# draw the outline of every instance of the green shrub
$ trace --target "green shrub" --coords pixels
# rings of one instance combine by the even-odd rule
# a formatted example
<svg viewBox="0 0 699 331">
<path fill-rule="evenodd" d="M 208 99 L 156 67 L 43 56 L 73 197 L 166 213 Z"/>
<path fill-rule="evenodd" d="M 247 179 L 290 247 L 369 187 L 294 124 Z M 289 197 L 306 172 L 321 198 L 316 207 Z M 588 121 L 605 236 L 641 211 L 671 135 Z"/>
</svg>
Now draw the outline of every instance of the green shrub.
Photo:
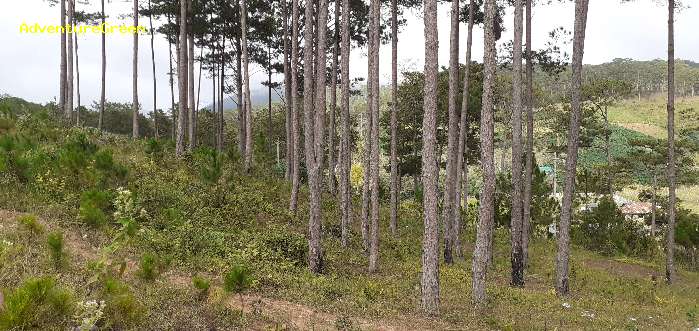
<svg viewBox="0 0 699 331">
<path fill-rule="evenodd" d="M 81 196 L 78 217 L 85 223 L 90 226 L 97 227 L 106 224 L 107 220 L 107 216 L 105 212 L 111 206 L 109 192 L 95 190 L 84 191 Z"/>
<path fill-rule="evenodd" d="M 32 214 L 27 214 L 20 216 L 17 220 L 31 235 L 35 235 L 43 233 L 44 228 L 38 221 L 37 217 Z"/>
<path fill-rule="evenodd" d="M 218 182 L 222 175 L 222 169 L 221 158 L 218 152 L 212 148 L 202 147 L 197 150 L 195 156 L 195 160 L 197 164 L 197 168 L 199 169 L 202 181 L 208 184 L 214 184 Z"/>
<path fill-rule="evenodd" d="M 150 253 L 146 253 L 141 257 L 140 262 L 140 267 L 139 276 L 146 280 L 151 280 L 155 279 L 157 272 L 158 262 L 156 256 Z"/>
<path fill-rule="evenodd" d="M 53 232 L 48 234 L 47 239 L 48 247 L 49 245 L 50 255 L 56 269 L 60 269 L 64 262 L 64 256 L 65 254 L 64 249 L 64 245 L 63 234 L 60 232 Z"/>
<path fill-rule="evenodd" d="M 110 277 L 104 278 L 103 286 L 102 297 L 105 302 L 104 314 L 105 318 L 105 322 L 107 329 L 134 329 L 140 322 L 143 317 L 144 313 L 142 305 L 135 298 L 127 286 L 118 280 Z"/>
<path fill-rule="evenodd" d="M 252 277 L 250 271 L 242 265 L 234 265 L 229 272 L 227 272 L 224 278 L 224 290 L 230 293 L 241 294 L 247 290 L 252 283 Z"/>
<path fill-rule="evenodd" d="M 151 138 L 146 141 L 145 152 L 148 155 L 155 161 L 160 161 L 163 157 L 163 149 L 164 151 L 163 143 L 156 139 L 152 138 Z"/>
<path fill-rule="evenodd" d="M 31 278 L 24 281 L 19 287 L 12 291 L 5 293 L 5 300 L 3 309 L 0 312 L 0 329 L 7 330 L 44 329 L 67 323 L 72 315 L 74 304 L 71 293 L 57 285 L 52 278 L 47 277 L 43 278 Z"/>
<path fill-rule="evenodd" d="M 200 276 L 194 276 L 192 280 L 193 285 L 199 292 L 198 297 L 201 299 L 205 298 L 208 294 L 210 287 L 210 281 Z"/>
</svg>

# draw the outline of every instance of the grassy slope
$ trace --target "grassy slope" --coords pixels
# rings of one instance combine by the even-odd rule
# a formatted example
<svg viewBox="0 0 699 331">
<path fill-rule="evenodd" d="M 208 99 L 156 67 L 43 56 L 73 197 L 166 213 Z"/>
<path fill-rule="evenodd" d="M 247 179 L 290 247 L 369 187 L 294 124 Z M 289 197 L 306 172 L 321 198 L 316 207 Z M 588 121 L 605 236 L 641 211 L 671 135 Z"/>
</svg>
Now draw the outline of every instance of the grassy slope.
<svg viewBox="0 0 699 331">
<path fill-rule="evenodd" d="M 341 327 L 371 329 L 387 326 L 397 329 L 591 329 L 659 329 L 686 329 L 697 325 L 699 274 L 681 271 L 681 282 L 672 286 L 654 283 L 650 276 L 661 273 L 653 267 L 661 263 L 610 259 L 576 248 L 573 254 L 571 280 L 572 298 L 559 300 L 552 291 L 555 242 L 542 238 L 534 239 L 527 287 L 523 290 L 508 287 L 509 271 L 508 233 L 498 230 L 488 292 L 492 302 L 484 312 L 473 312 L 470 303 L 470 254 L 474 235 L 473 224 L 465 224 L 466 260 L 441 268 L 442 315 L 436 319 L 423 318 L 419 312 L 419 280 L 422 225 L 419 205 L 409 201 L 402 205 L 399 240 L 387 236 L 387 211 L 382 212 L 380 272 L 372 275 L 366 273 L 367 259 L 362 253 L 357 216 L 350 247 L 340 248 L 338 235 L 339 212 L 331 197 L 326 197 L 324 207 L 326 273 L 320 276 L 309 274 L 301 261 L 276 256 L 270 234 L 277 235 L 285 243 L 302 238 L 305 232 L 306 194 L 301 195 L 299 217 L 286 213 L 289 186 L 272 173 L 258 168 L 253 176 L 240 175 L 237 162 L 227 161 L 224 171 L 225 204 L 216 206 L 213 191 L 200 180 L 192 165 L 166 157 L 162 163 L 151 163 L 143 152 L 144 143 L 134 144 L 120 137 L 98 138 L 100 146 L 115 151 L 115 158 L 130 168 L 129 187 L 136 191 L 150 215 L 138 237 L 125 251 L 128 263 L 125 281 L 146 309 L 138 329 L 177 328 L 202 329 L 212 326 L 227 329 L 243 327 L 257 329 L 293 326 L 300 329 Z M 4 176 L 2 185 L 8 189 L 0 193 L 0 208 L 39 214 L 47 226 L 65 231 L 68 235 L 71 265 L 57 277 L 81 298 L 94 298 L 84 282 L 91 274 L 86 265 L 110 242 L 114 226 L 98 229 L 84 227 L 76 218 L 76 204 L 43 199 L 32 190 Z M 14 225 L 15 213 L 4 213 L 0 216 L 2 237 L 14 243 L 0 255 L 0 284 L 8 289 L 30 275 L 53 274 L 42 240 L 32 240 Z M 222 273 L 232 264 L 241 262 L 250 266 L 256 279 L 242 321 L 238 312 L 237 298 L 227 298 L 220 288 Z M 143 251 L 154 251 L 167 259 L 162 273 L 154 283 L 136 278 L 138 258 Z M 207 302 L 198 302 L 189 278 L 196 273 L 213 278 L 214 288 Z M 180 208 L 188 221 L 182 224 L 167 218 L 165 208 Z M 295 316 L 296 310 L 305 310 L 311 314 Z M 563 308 L 563 302 L 571 303 L 571 308 Z"/>
<path fill-rule="evenodd" d="M 637 131 L 656 138 L 667 139 L 667 115 L 666 100 L 661 97 L 656 97 L 648 100 L 644 98 L 640 102 L 636 99 L 625 101 L 614 107 L 610 108 L 610 121 L 631 130 Z M 699 212 L 699 196 L 698 192 L 699 188 L 695 186 L 680 186 L 677 192 L 678 198 L 682 200 L 686 206 L 696 212 Z M 699 97 L 692 98 L 689 97 L 685 98 L 678 98 L 676 105 L 676 122 L 679 130 L 684 124 L 680 115 L 682 111 L 689 110 L 695 113 L 699 112 Z M 630 198 L 635 198 L 642 187 L 633 187 L 625 190 L 622 194 Z"/>
</svg>

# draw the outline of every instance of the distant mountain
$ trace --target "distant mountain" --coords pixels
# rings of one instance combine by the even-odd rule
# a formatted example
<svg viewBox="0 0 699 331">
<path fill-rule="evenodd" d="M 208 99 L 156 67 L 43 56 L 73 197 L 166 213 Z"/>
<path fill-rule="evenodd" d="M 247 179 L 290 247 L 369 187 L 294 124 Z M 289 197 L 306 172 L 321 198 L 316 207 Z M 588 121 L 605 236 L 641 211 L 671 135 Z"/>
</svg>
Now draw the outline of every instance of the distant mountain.
<svg viewBox="0 0 699 331">
<path fill-rule="evenodd" d="M 251 94 L 252 104 L 254 108 L 260 107 L 268 105 L 268 92 L 267 88 L 259 88 L 257 89 L 251 90 Z M 224 110 L 232 110 L 237 109 L 237 96 L 233 94 L 226 94 L 224 101 Z M 281 98 L 280 95 L 283 96 L 283 91 L 279 91 L 278 90 L 279 94 L 272 89 L 272 104 L 281 102 Z M 208 105 L 203 108 L 210 108 L 211 104 Z"/>
</svg>

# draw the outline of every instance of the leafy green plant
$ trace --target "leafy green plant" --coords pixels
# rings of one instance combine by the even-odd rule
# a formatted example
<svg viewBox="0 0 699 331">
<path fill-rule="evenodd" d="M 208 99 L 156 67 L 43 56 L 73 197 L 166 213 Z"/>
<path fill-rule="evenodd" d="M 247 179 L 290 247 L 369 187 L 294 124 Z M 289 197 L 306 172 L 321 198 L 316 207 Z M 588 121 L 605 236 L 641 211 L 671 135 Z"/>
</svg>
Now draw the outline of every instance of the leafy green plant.
<svg viewBox="0 0 699 331">
<path fill-rule="evenodd" d="M 149 253 L 145 253 L 141 258 L 140 263 L 140 267 L 139 276 L 146 280 L 151 280 L 155 279 L 157 272 L 158 265 L 158 261 L 155 255 Z"/>
<path fill-rule="evenodd" d="M 37 217 L 32 214 L 26 214 L 21 216 L 17 219 L 20 224 L 32 235 L 37 235 L 43 233 L 44 228 L 38 221 Z"/>
<path fill-rule="evenodd" d="M 107 216 L 105 210 L 109 208 L 110 204 L 110 197 L 108 192 L 97 190 L 87 190 L 81 195 L 80 204 L 78 215 L 81 220 L 86 224 L 93 227 L 97 227 L 106 224 L 107 220 Z"/>
<path fill-rule="evenodd" d="M 64 242 L 63 233 L 59 232 L 53 232 L 48 234 L 47 238 L 47 242 L 50 251 L 50 255 L 56 269 L 60 269 L 64 262 L 65 253 L 64 250 Z"/>
<path fill-rule="evenodd" d="M 224 289 L 227 293 L 231 293 L 238 294 L 241 302 L 241 307 L 244 311 L 244 304 L 243 293 L 248 290 L 252 282 L 252 276 L 249 270 L 245 267 L 241 265 L 235 265 L 227 272 L 224 278 Z"/>
<path fill-rule="evenodd" d="M 192 279 L 193 286 L 199 291 L 198 296 L 199 299 L 202 300 L 208 295 L 210 287 L 210 281 L 200 276 L 194 276 Z"/>
<path fill-rule="evenodd" d="M 138 302 L 127 286 L 119 280 L 110 277 L 106 277 L 103 281 L 102 297 L 105 303 L 104 312 L 106 327 L 114 329 L 134 329 L 141 321 L 144 313 L 142 305 Z"/>
<path fill-rule="evenodd" d="M 54 279 L 49 277 L 42 278 L 31 278 L 26 280 L 17 288 L 12 291 L 6 292 L 4 306 L 0 313 L 0 329 L 6 330 L 43 329 L 63 324 L 69 321 L 74 308 L 74 304 L 71 293 L 56 284 Z"/>
<path fill-rule="evenodd" d="M 158 140 L 153 138 L 151 138 L 146 141 L 146 145 L 144 151 L 145 153 L 151 157 L 153 161 L 158 161 L 162 159 L 163 157 L 163 152 L 164 148 L 162 143 Z"/>
</svg>

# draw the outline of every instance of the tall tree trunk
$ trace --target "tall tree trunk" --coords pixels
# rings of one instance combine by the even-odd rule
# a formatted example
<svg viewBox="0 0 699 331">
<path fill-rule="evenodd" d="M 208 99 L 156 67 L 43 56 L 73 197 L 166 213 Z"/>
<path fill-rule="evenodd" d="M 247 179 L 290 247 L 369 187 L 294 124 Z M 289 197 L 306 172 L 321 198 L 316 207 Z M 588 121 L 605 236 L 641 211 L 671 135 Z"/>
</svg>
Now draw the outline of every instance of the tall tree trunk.
<svg viewBox="0 0 699 331">
<path fill-rule="evenodd" d="M 98 130 L 102 132 L 103 124 L 103 119 L 106 99 L 105 95 L 106 91 L 106 34 L 102 32 L 101 37 L 101 82 L 100 105 L 98 119 Z M 101 22 L 104 27 L 105 23 L 106 25 L 105 0 L 101 0 Z"/>
<path fill-rule="evenodd" d="M 180 157 L 184 154 L 185 148 L 185 129 L 187 113 L 187 59 L 187 0 L 180 0 L 180 21 L 179 40 L 177 65 L 178 71 L 178 90 L 179 96 L 177 126 L 176 149 L 176 156 Z"/>
<path fill-rule="evenodd" d="M 194 38 L 193 23 L 194 19 L 193 12 L 193 0 L 189 0 L 187 9 L 188 15 L 188 19 L 187 36 L 188 40 L 187 47 L 187 73 L 188 85 L 187 83 L 188 91 L 188 135 L 189 139 L 187 149 L 191 154 L 196 146 L 196 130 L 195 125 L 196 121 L 195 116 L 195 89 L 194 66 Z"/>
<path fill-rule="evenodd" d="M 293 146 L 291 161 L 292 159 L 292 185 L 289 210 L 296 215 L 298 203 L 298 196 L 300 181 L 300 140 L 300 125 L 299 121 L 300 115 L 299 109 L 298 82 L 299 50 L 299 0 L 292 0 L 292 19 L 291 58 L 291 69 L 292 91 L 291 99 L 292 111 L 291 126 Z"/>
<path fill-rule="evenodd" d="M 153 113 L 154 135 L 155 139 L 159 139 L 158 113 L 157 110 L 157 83 L 155 59 L 154 42 L 154 33 L 152 17 L 153 17 L 152 6 L 151 0 L 149 0 L 148 2 L 149 14 L 149 23 L 151 38 L 151 57 L 152 63 L 153 85 Z"/>
<path fill-rule="evenodd" d="M 197 83 L 196 101 L 194 111 L 194 127 L 195 135 L 198 140 L 198 129 L 199 115 L 201 96 L 201 83 L 202 79 L 203 59 L 204 46 L 202 45 L 200 48 L 200 54 L 199 69 Z M 197 139 L 194 143 L 198 143 Z"/>
<path fill-rule="evenodd" d="M 522 194 L 523 189 L 522 178 L 522 171 L 523 169 L 522 158 L 522 57 L 523 12 L 522 0 L 515 0 L 514 21 L 513 62 L 513 77 L 512 120 L 512 198 L 511 221 L 511 265 L 512 269 L 511 278 L 511 282 L 513 286 L 521 287 L 524 286 L 524 270 L 522 244 L 523 237 Z"/>
<path fill-rule="evenodd" d="M 470 76 L 471 54 L 473 35 L 475 0 L 470 0 L 469 7 L 469 13 L 466 52 L 462 98 L 459 133 L 457 168 L 457 193 L 455 197 L 454 207 L 458 209 L 454 216 L 453 226 L 454 236 L 454 247 L 457 258 L 463 257 L 463 253 L 460 238 L 461 217 L 460 208 L 462 201 L 466 209 L 468 208 L 467 198 L 468 194 L 464 184 L 468 178 L 468 165 L 467 160 L 464 155 L 468 148 L 467 142 L 469 129 L 468 114 L 468 109 L 470 81 Z"/>
<path fill-rule="evenodd" d="M 237 37 L 236 44 L 236 81 L 238 105 L 239 136 L 238 138 L 240 155 L 244 158 L 246 146 L 246 111 L 243 92 L 242 57 L 242 52 L 241 39 Z"/>
<path fill-rule="evenodd" d="M 342 0 L 342 23 L 341 32 L 342 36 L 341 47 L 341 120 L 342 124 L 341 151 L 340 155 L 341 159 L 340 187 L 342 216 L 341 221 L 342 232 L 341 239 L 342 246 L 346 247 L 348 243 L 352 211 L 352 198 L 350 180 L 351 156 L 351 141 L 349 95 L 349 62 L 350 48 L 349 27 L 350 13 L 349 0 Z"/>
<path fill-rule="evenodd" d="M 74 0 L 68 0 L 67 9 L 67 21 L 70 26 L 68 30 L 67 43 L 67 78 L 66 85 L 65 108 L 65 113 L 64 113 L 66 124 L 71 125 L 71 122 L 73 110 L 74 84 L 74 57 L 73 34 L 75 34 L 73 22 L 74 14 Z"/>
<path fill-rule="evenodd" d="M 139 34 L 135 32 L 133 36 L 133 74 L 132 78 L 133 86 L 132 113 L 132 137 L 135 139 L 139 138 L 139 129 L 138 116 L 139 112 L 138 89 L 138 40 Z M 133 25 L 136 29 L 139 25 L 138 20 L 139 16 L 138 11 L 138 0 L 134 0 L 133 3 Z"/>
<path fill-rule="evenodd" d="M 175 141 L 176 139 L 176 134 L 177 120 L 175 104 L 174 89 L 174 77 L 175 73 L 173 69 L 172 52 L 172 41 L 168 36 L 169 65 L 169 80 L 171 99 L 172 130 L 171 135 L 172 140 Z M 171 18 L 169 14 L 167 16 L 168 24 L 171 24 Z M 104 33 L 102 36 L 104 37 Z"/>
<path fill-rule="evenodd" d="M 485 17 L 484 30 L 484 71 L 480 133 L 481 139 L 481 164 L 483 176 L 483 186 L 480 197 L 479 210 L 479 219 L 472 265 L 472 273 L 473 301 L 479 306 L 485 303 L 486 295 L 485 291 L 486 283 L 487 266 L 490 253 L 489 241 L 493 230 L 494 218 L 495 171 L 494 162 L 494 107 L 493 103 L 496 63 L 495 59 L 496 55 L 494 29 L 494 23 L 496 15 L 496 9 L 495 0 L 486 0 L 484 4 Z"/>
<path fill-rule="evenodd" d="M 371 162 L 372 144 L 373 112 L 372 114 L 374 88 L 373 87 L 374 82 L 373 77 L 373 62 L 375 58 L 372 55 L 374 34 L 372 33 L 374 28 L 373 12 L 373 8 L 370 3 L 369 23 L 367 40 L 368 38 L 367 81 L 367 101 L 365 115 L 364 142 L 363 161 L 363 177 L 361 218 L 362 216 L 361 228 L 363 243 L 363 248 L 367 254 L 371 247 L 369 229 L 371 209 Z"/>
<path fill-rule="evenodd" d="M 430 315 L 437 315 L 439 311 L 439 240 L 438 217 L 438 184 L 439 170 L 437 166 L 436 143 L 437 99 L 438 67 L 438 47 L 437 0 L 424 0 L 425 63 L 424 68 L 425 80 L 424 97 L 423 138 L 422 167 L 424 222 L 421 287 L 421 307 L 424 312 Z"/>
<path fill-rule="evenodd" d="M 321 179 L 320 175 L 323 162 L 323 146 L 324 132 L 323 127 L 326 91 L 325 90 L 325 49 L 327 13 L 328 9 L 327 0 L 320 0 L 318 7 L 318 26 L 315 33 L 309 24 L 313 21 L 313 5 L 309 1 L 306 5 L 305 12 L 306 22 L 304 56 L 304 92 L 307 97 L 304 98 L 304 123 L 306 166 L 308 170 L 308 181 L 310 197 L 309 206 L 309 268 L 311 272 L 320 273 L 323 268 L 323 254 L 321 244 Z M 317 49 L 318 62 L 315 73 L 313 67 L 314 61 L 313 46 L 315 34 L 318 39 L 318 45 L 323 45 Z M 317 87 L 314 91 L 314 79 Z"/>
<path fill-rule="evenodd" d="M 272 116 L 272 65 L 271 58 L 272 60 L 271 51 L 271 46 L 268 46 L 268 89 L 268 135 L 267 133 L 268 152 L 271 153 L 273 152 L 273 137 Z"/>
<path fill-rule="evenodd" d="M 522 229 L 522 257 L 525 270 L 528 265 L 528 252 L 531 215 L 532 182 L 534 165 L 534 156 L 533 147 L 534 141 L 533 96 L 533 73 L 532 50 L 532 0 L 525 0 L 526 12 L 526 68 L 525 91 L 526 125 L 527 130 L 525 170 L 523 200 Z"/>
<path fill-rule="evenodd" d="M 331 82 L 330 123 L 328 137 L 328 150 L 329 154 L 328 159 L 328 182 L 330 193 L 335 196 L 336 194 L 336 174 L 335 170 L 336 160 L 336 147 L 335 140 L 337 133 L 336 125 L 337 101 L 337 86 L 338 64 L 339 49 L 340 43 L 339 39 L 340 15 L 340 0 L 335 0 L 334 21 L 333 46 L 332 62 L 331 73 L 332 71 Z"/>
<path fill-rule="evenodd" d="M 217 135 L 218 133 L 219 144 L 218 148 L 220 152 L 223 152 L 225 145 L 225 122 L 224 115 L 225 93 L 225 81 L 226 59 L 225 54 L 226 40 L 225 33 L 222 37 L 222 42 L 220 46 L 221 63 L 220 66 L 218 95 L 219 99 L 217 116 L 219 125 Z M 242 103 L 242 93 L 239 93 L 239 109 L 245 109 L 245 107 L 240 108 L 240 103 Z M 242 85 L 238 85 L 238 92 L 242 91 Z M 239 67 L 238 73 L 242 72 L 240 67 Z M 242 62 L 238 61 L 238 65 Z"/>
<path fill-rule="evenodd" d="M 221 145 L 219 141 L 219 134 L 220 132 L 219 127 L 221 124 L 219 119 L 217 115 L 218 104 L 217 103 L 218 96 L 217 81 L 217 71 L 218 69 L 215 60 L 213 60 L 211 65 L 212 89 L 212 97 L 211 116 L 212 120 L 215 124 L 214 129 L 212 133 L 212 144 L 220 154 L 221 151 Z M 211 53 L 212 59 L 215 59 L 215 48 L 213 45 L 211 48 Z"/>
<path fill-rule="evenodd" d="M 398 175 L 397 138 L 397 100 L 398 78 L 397 60 L 398 48 L 398 13 L 397 0 L 391 0 L 391 47 L 392 51 L 391 56 L 391 102 L 390 125 L 390 206 L 391 210 L 390 219 L 390 231 L 393 236 L 397 237 L 398 197 L 399 197 L 398 182 Z"/>
<path fill-rule="evenodd" d="M 283 44 L 284 56 L 284 70 L 285 102 L 286 122 L 285 120 L 286 138 L 286 154 L 285 152 L 286 164 L 285 179 L 291 180 L 293 169 L 293 163 L 292 161 L 293 155 L 292 108 L 292 95 L 290 54 L 289 25 L 288 21 L 290 15 L 287 4 L 287 0 L 282 0 L 283 24 L 283 36 L 284 40 Z"/>
<path fill-rule="evenodd" d="M 667 174 L 669 189 L 668 227 L 666 239 L 666 280 L 670 285 L 675 281 L 676 273 L 674 262 L 675 230 L 676 224 L 676 175 L 675 152 L 675 126 L 674 119 L 675 97 L 675 73 L 674 44 L 674 20 L 675 0 L 668 0 L 668 92 L 667 99 L 668 161 Z"/>
<path fill-rule="evenodd" d="M 250 93 L 249 64 L 248 56 L 247 33 L 247 9 L 246 0 L 241 0 L 241 38 L 243 74 L 243 81 L 245 112 L 245 135 L 246 139 L 245 148 L 245 155 L 244 168 L 246 173 L 249 173 L 251 169 L 252 157 L 252 109 Z"/>
<path fill-rule="evenodd" d="M 380 0 L 372 0 L 371 3 L 373 10 L 372 18 L 373 22 L 373 29 L 369 30 L 373 35 L 372 39 L 373 45 L 370 45 L 371 55 L 373 58 L 371 70 L 372 74 L 371 79 L 373 80 L 372 89 L 371 109 L 372 123 L 370 140 L 374 143 L 371 144 L 370 176 L 371 202 L 371 233 L 369 257 L 369 272 L 376 272 L 378 268 L 379 248 L 379 214 L 380 210 L 379 199 L 379 159 L 380 155 L 379 136 L 380 91 L 379 76 L 379 59 L 380 41 L 381 7 Z"/>
<path fill-rule="evenodd" d="M 566 296 L 569 290 L 570 227 L 572 216 L 572 205 L 575 188 L 575 182 L 578 154 L 580 128 L 581 106 L 582 64 L 583 57 L 587 16 L 589 0 L 575 0 L 574 42 L 572 65 L 572 80 L 571 85 L 572 95 L 570 125 L 570 130 L 568 138 L 568 146 L 566 160 L 565 185 L 562 200 L 561 215 L 558 233 L 558 249 L 556 259 L 556 291 L 559 296 Z"/>
<path fill-rule="evenodd" d="M 63 29 L 60 35 L 60 45 L 61 49 L 60 54 L 59 82 L 59 98 L 58 109 L 62 114 L 65 113 L 66 83 L 67 85 L 67 67 L 66 40 L 67 32 Z M 66 0 L 60 0 L 60 22 L 61 26 L 65 28 L 66 24 Z"/>
<path fill-rule="evenodd" d="M 76 78 L 76 82 L 77 86 L 76 91 L 77 102 L 76 113 L 75 126 L 81 126 L 80 121 L 81 97 L 80 88 L 80 76 L 79 63 L 78 40 L 78 34 L 76 33 L 74 38 L 75 50 L 75 56 Z M 75 12 L 75 1 L 73 4 L 73 12 Z M 73 24 L 75 24 L 75 16 L 73 19 Z"/>
<path fill-rule="evenodd" d="M 453 264 L 454 235 L 453 224 L 458 208 L 455 204 L 457 171 L 459 123 L 460 120 L 457 113 L 457 104 L 459 72 L 458 54 L 459 50 L 459 0 L 453 0 L 451 7 L 451 14 L 449 75 L 448 110 L 448 132 L 447 155 L 446 173 L 444 193 L 443 224 L 444 248 L 444 259 L 446 264 Z"/>
</svg>

